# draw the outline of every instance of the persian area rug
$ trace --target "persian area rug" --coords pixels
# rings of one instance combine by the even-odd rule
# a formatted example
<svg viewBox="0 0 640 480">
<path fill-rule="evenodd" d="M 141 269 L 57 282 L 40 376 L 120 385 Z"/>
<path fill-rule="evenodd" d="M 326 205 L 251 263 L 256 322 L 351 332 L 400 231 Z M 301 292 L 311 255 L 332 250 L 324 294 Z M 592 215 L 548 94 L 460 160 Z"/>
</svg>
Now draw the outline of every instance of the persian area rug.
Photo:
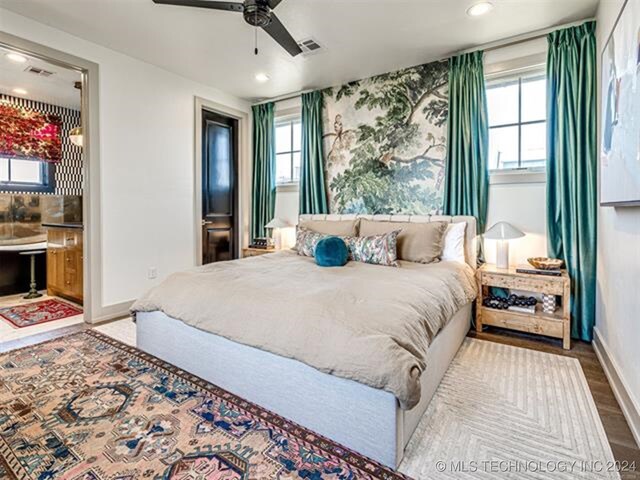
<svg viewBox="0 0 640 480">
<path fill-rule="evenodd" d="M 395 480 L 407 478 L 211 384 L 143 352 L 94 331 L 85 331 L 0 355 L 0 473 L 3 469 L 9 478 L 27 479 L 112 480 L 159 479 L 190 480 L 260 480 L 264 479 Z"/>
<path fill-rule="evenodd" d="M 417 479 L 492 479 L 499 478 L 522 479 L 619 479 L 617 471 L 625 466 L 616 464 L 586 379 L 577 359 L 467 338 L 450 366 L 407 447 L 400 471 Z"/>
<path fill-rule="evenodd" d="M 0 308 L 0 317 L 6 320 L 16 327 L 21 328 L 48 322 L 82 314 L 82 309 L 68 303 L 55 299 L 48 299 L 42 301 L 34 302 L 10 307 Z"/>
</svg>

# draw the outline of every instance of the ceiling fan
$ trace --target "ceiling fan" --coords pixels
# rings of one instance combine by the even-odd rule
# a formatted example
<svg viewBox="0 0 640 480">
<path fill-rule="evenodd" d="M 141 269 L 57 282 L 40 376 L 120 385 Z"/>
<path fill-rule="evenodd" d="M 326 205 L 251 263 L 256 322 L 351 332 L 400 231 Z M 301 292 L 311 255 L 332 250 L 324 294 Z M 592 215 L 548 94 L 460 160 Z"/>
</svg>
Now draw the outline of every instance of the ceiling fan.
<svg viewBox="0 0 640 480">
<path fill-rule="evenodd" d="M 303 52 L 300 47 L 277 17 L 272 11 L 280 4 L 282 0 L 245 0 L 241 3 L 233 2 L 206 0 L 153 0 L 154 3 L 161 4 L 203 8 L 217 10 L 224 10 L 243 14 L 245 21 L 252 26 L 262 28 L 292 56 L 295 56 Z M 257 54 L 258 50 L 256 45 L 255 52 Z"/>
</svg>

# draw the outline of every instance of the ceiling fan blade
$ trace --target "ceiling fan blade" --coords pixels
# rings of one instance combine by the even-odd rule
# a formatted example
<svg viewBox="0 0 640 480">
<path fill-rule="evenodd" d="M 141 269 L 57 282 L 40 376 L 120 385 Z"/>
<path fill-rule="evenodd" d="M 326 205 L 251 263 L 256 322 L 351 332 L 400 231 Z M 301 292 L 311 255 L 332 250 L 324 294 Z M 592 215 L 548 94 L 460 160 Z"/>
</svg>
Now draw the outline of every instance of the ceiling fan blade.
<svg viewBox="0 0 640 480">
<path fill-rule="evenodd" d="M 275 9 L 281 2 L 283 0 L 268 0 L 268 4 L 271 9 Z"/>
<path fill-rule="evenodd" d="M 242 13 L 244 9 L 244 7 L 242 3 L 220 1 L 198 0 L 153 0 L 154 3 L 159 4 L 181 6 L 202 8 L 231 11 Z"/>
<path fill-rule="evenodd" d="M 262 28 L 291 55 L 295 56 L 303 52 L 301 49 L 293 38 L 276 16 L 275 14 L 271 13 L 271 22 L 266 26 Z"/>
</svg>

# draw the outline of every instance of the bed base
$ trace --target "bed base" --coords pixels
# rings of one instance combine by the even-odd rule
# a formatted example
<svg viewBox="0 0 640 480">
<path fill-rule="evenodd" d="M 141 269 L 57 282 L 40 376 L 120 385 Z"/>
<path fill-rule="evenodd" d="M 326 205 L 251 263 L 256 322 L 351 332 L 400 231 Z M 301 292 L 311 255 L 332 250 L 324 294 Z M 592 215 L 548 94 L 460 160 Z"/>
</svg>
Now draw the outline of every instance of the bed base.
<svg viewBox="0 0 640 480">
<path fill-rule="evenodd" d="M 396 468 L 402 459 L 405 447 L 430 401 L 448 366 L 458 350 L 469 328 L 471 304 L 467 304 L 455 315 L 433 341 L 427 355 L 428 367 L 421 378 L 422 394 L 420 403 L 410 411 L 401 411 L 393 394 L 350 380 L 326 374 L 298 361 L 234 342 L 220 336 L 199 330 L 160 312 L 141 312 L 137 314 L 137 347 L 252 402 L 257 404 L 392 468 Z"/>
</svg>

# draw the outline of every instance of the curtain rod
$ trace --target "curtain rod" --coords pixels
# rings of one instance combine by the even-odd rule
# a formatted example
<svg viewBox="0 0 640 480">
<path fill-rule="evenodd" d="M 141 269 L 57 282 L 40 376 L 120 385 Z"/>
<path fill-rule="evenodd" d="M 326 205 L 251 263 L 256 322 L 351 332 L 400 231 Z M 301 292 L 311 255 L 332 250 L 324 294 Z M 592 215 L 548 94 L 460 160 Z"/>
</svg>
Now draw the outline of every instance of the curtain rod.
<svg viewBox="0 0 640 480">
<path fill-rule="evenodd" d="M 251 105 L 258 105 L 273 102 L 275 103 L 284 101 L 299 97 L 303 94 L 312 92 L 315 89 L 308 89 L 299 91 L 285 94 L 267 99 L 257 102 L 256 102 Z"/>
<path fill-rule="evenodd" d="M 548 28 L 537 30 L 523 34 L 510 37 L 492 42 L 485 43 L 485 44 L 456 52 L 452 56 L 468 53 L 480 50 L 487 52 L 505 48 L 530 41 L 545 37 L 550 33 L 554 31 L 572 27 L 591 21 L 596 20 L 591 17 L 584 19 Z"/>
<path fill-rule="evenodd" d="M 462 54 L 469 53 L 480 50 L 487 52 L 509 47 L 544 37 L 554 31 L 579 25 L 596 19 L 592 17 L 556 26 L 538 30 L 518 35 L 472 47 L 431 61 L 438 61 Z M 276 103 L 299 97 L 304 93 L 309 93 L 314 89 L 307 89 L 301 91 L 293 92 L 270 98 L 252 104 L 257 105 L 272 102 Z"/>
</svg>

